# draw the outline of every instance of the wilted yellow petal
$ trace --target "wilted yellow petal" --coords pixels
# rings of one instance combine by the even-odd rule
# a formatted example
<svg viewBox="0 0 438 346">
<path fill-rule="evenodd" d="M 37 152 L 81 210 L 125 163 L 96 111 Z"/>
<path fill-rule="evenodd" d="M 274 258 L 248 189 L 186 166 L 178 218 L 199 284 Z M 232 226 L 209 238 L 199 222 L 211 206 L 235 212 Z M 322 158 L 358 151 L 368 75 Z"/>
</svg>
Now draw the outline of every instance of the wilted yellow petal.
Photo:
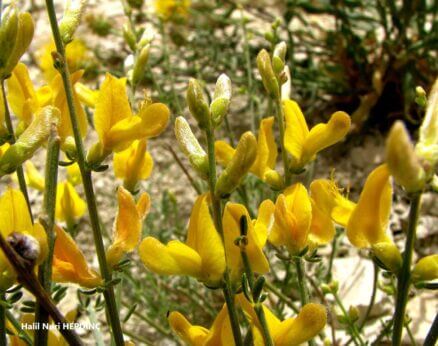
<svg viewBox="0 0 438 346">
<path fill-rule="evenodd" d="M 148 237 L 143 239 L 139 246 L 139 251 L 140 257 L 146 267 L 150 270 L 158 274 L 167 275 L 186 275 L 198 278 L 202 276 L 202 260 L 198 253 L 193 249 L 185 244 L 178 241 L 170 241 L 167 245 L 163 245 L 160 241 L 152 237 Z"/>
<path fill-rule="evenodd" d="M 108 263 L 112 266 L 116 265 L 122 258 L 124 254 L 133 251 L 140 241 L 143 217 L 145 213 L 140 214 L 133 197 L 127 190 L 122 187 L 119 187 L 118 192 L 118 211 L 114 226 L 113 242 L 108 249 L 106 255 Z M 149 198 L 148 193 L 143 193 L 140 199 L 142 205 L 148 204 Z"/>
<path fill-rule="evenodd" d="M 89 267 L 83 254 L 69 234 L 68 234 L 61 228 L 55 225 L 56 236 L 52 269 L 53 280 L 57 282 L 66 282 L 75 283 L 85 287 L 93 288 L 100 285 L 102 281 L 101 277 L 93 270 Z"/>
<path fill-rule="evenodd" d="M 63 182 L 64 183 L 59 183 L 57 187 L 56 204 L 56 209 L 55 216 L 57 220 L 66 222 L 70 225 L 74 224 L 75 220 L 83 216 L 86 210 L 86 204 L 84 200 L 80 197 L 73 186 L 67 181 Z"/>
<path fill-rule="evenodd" d="M 351 243 L 357 247 L 362 248 L 376 243 L 390 241 L 385 231 L 388 223 L 391 208 L 392 196 L 392 189 L 391 178 L 386 165 L 380 165 L 370 173 L 366 180 L 365 184 L 356 207 L 353 211 L 347 226 L 347 235 Z"/>
</svg>

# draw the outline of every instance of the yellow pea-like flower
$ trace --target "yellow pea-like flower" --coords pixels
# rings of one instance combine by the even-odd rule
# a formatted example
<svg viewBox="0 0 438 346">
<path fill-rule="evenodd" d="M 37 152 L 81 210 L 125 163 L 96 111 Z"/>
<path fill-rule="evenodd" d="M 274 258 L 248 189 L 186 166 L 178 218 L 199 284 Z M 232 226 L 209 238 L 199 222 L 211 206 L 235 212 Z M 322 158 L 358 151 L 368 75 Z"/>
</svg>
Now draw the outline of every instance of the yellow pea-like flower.
<svg viewBox="0 0 438 346">
<path fill-rule="evenodd" d="M 137 184 L 139 181 L 147 179 L 151 174 L 153 167 L 153 160 L 150 154 L 147 150 L 147 142 L 144 138 L 143 140 L 135 141 L 125 150 L 117 153 L 116 152 L 113 159 L 114 173 L 117 178 L 123 179 L 124 186 L 128 191 L 134 192 Z"/>
<path fill-rule="evenodd" d="M 275 169 L 276 161 L 278 153 L 277 147 L 273 133 L 273 129 L 274 117 L 269 117 L 261 120 L 257 141 L 257 154 L 256 159 L 249 171 L 276 189 L 281 189 L 284 183 L 282 178 L 279 173 Z M 219 163 L 225 166 L 229 163 L 234 155 L 235 151 L 229 144 L 224 141 L 216 141 L 215 148 L 216 157 Z"/>
<path fill-rule="evenodd" d="M 26 181 L 27 185 L 39 191 L 44 191 L 45 184 L 45 180 L 44 177 L 38 170 L 31 161 L 26 161 L 25 164 L 25 173 Z"/>
<path fill-rule="evenodd" d="M 210 329 L 201 326 L 193 325 L 179 312 L 170 312 L 167 318 L 172 329 L 178 336 L 182 340 L 189 345 L 194 346 L 205 346 L 228 345 L 234 345 L 234 341 L 227 307 L 224 305 L 216 317 Z"/>
<path fill-rule="evenodd" d="M 95 127 L 99 137 L 99 144 L 92 149 L 89 154 L 89 160 L 95 162 L 100 160 L 105 157 L 112 151 L 118 152 L 127 148 L 135 140 L 151 138 L 160 134 L 166 128 L 169 118 L 169 110 L 164 104 L 158 103 L 154 103 L 150 104 L 145 102 L 137 115 L 133 115 L 129 103 L 126 87 L 126 78 L 116 78 L 108 73 L 99 91 L 99 97 L 96 103 L 94 117 Z"/>
<path fill-rule="evenodd" d="M 135 201 L 131 193 L 122 187 L 119 187 L 118 192 L 118 211 L 114 225 L 113 241 L 107 251 L 106 256 L 109 265 L 114 266 L 120 261 L 125 253 L 132 252 L 137 246 L 140 241 L 142 226 L 142 221 L 149 211 L 150 207 L 150 198 L 147 193 L 143 193 L 140 197 L 137 203 Z"/>
<path fill-rule="evenodd" d="M 148 237 L 142 240 L 139 247 L 139 251 L 140 257 L 146 267 L 153 272 L 164 275 L 186 275 L 191 276 L 208 285 L 215 286 L 219 284 L 225 270 L 225 260 L 224 247 L 211 217 L 207 201 L 207 194 L 200 195 L 195 203 L 191 213 L 186 243 L 174 240 L 165 245 L 158 240 L 152 237 Z"/>
<path fill-rule="evenodd" d="M 0 176 L 11 173 L 21 164 L 32 157 L 36 150 L 38 150 L 48 138 L 52 125 L 57 125 L 61 114 L 57 108 L 51 106 L 47 106 L 40 109 L 31 123 L 20 136 L 14 144 L 10 146 L 0 158 Z"/>
<path fill-rule="evenodd" d="M 93 90 L 84 84 L 79 82 L 77 82 L 74 86 L 76 92 L 81 102 L 85 105 L 91 108 L 94 108 L 96 103 L 99 96 L 99 91 L 97 90 Z"/>
<path fill-rule="evenodd" d="M 277 246 L 285 245 L 291 253 L 298 253 L 308 245 L 308 239 L 312 218 L 312 211 L 311 200 L 305 187 L 301 183 L 297 183 L 286 189 L 283 193 L 278 196 L 275 206 L 275 213 L 274 211 L 275 221 L 269 236 L 269 241 L 273 244 Z"/>
<path fill-rule="evenodd" d="M 422 258 L 416 263 L 412 272 L 412 279 L 414 282 L 425 281 L 430 281 L 438 279 L 438 254 L 430 255 Z"/>
<path fill-rule="evenodd" d="M 218 178 L 215 188 L 215 194 L 219 196 L 226 196 L 233 192 L 238 186 L 240 182 L 248 172 L 256 159 L 257 153 L 257 142 L 254 135 L 248 131 L 243 134 L 240 139 L 235 152 L 232 158 Z"/>
<path fill-rule="evenodd" d="M 81 218 L 86 212 L 86 205 L 85 201 L 81 198 L 71 183 L 67 181 L 59 183 L 57 187 L 55 216 L 58 221 L 64 221 L 70 226 L 74 225 L 77 219 Z"/>
<path fill-rule="evenodd" d="M 84 42 L 78 39 L 75 39 L 66 46 L 66 55 L 67 65 L 71 73 L 75 72 L 80 69 L 85 67 L 86 63 L 90 61 L 91 57 L 90 53 L 86 46 Z M 47 43 L 37 50 L 36 55 L 38 64 L 44 75 L 45 80 L 50 84 L 53 78 L 59 74 L 55 67 L 54 68 L 53 59 L 51 53 L 57 49 L 53 41 L 49 43 Z"/>
<path fill-rule="evenodd" d="M 292 100 L 283 100 L 283 108 L 285 115 L 285 124 L 286 122 L 285 134 L 283 139 L 286 150 L 290 153 L 292 157 L 291 168 L 295 170 L 300 170 L 309 162 L 315 159 L 316 154 L 320 151 L 338 142 L 344 138 L 349 131 L 351 122 L 350 118 L 346 113 L 338 111 L 334 113 L 326 124 L 318 124 L 309 130 L 303 114 L 298 104 Z"/>
<path fill-rule="evenodd" d="M 79 166 L 77 162 L 76 162 L 72 164 L 68 166 L 67 167 L 67 180 L 74 186 L 81 184 L 82 180 L 82 178 Z"/>
<path fill-rule="evenodd" d="M 68 137 L 73 136 L 73 131 L 71 123 L 70 113 L 68 107 L 66 94 L 64 89 L 61 75 L 57 74 L 53 79 L 50 85 L 53 93 L 52 98 L 52 105 L 56 107 L 60 110 L 61 118 L 58 127 L 58 133 L 62 142 Z M 86 136 L 88 125 L 87 116 L 80 102 L 80 100 L 74 88 L 72 90 L 74 103 L 80 132 L 82 137 Z M 71 81 L 74 86 L 83 74 L 83 70 L 75 71 L 71 76 Z"/>
<path fill-rule="evenodd" d="M 84 287 L 93 288 L 102 284 L 102 280 L 98 273 L 89 267 L 84 255 L 79 248 L 71 236 L 67 233 L 59 226 L 55 226 L 56 237 L 55 241 L 52 268 L 52 279 L 56 282 L 68 282 L 78 284 Z"/>
<path fill-rule="evenodd" d="M 155 13 L 156 11 L 157 15 L 165 21 L 170 21 L 168 20 L 176 19 L 176 17 L 180 17 L 185 18 L 188 16 L 189 10 L 191 4 L 191 0 L 155 0 L 154 3 Z"/>
<path fill-rule="evenodd" d="M 18 233 L 29 237 L 29 244 L 35 247 L 32 251 L 36 254 L 35 265 L 41 264 L 47 255 L 48 249 L 46 233 L 43 227 L 38 223 L 32 224 L 31 218 L 25 198 L 19 190 L 8 188 L 4 194 L 0 198 L 0 233 L 6 238 L 13 233 Z M 15 282 L 16 275 L 2 251 L 0 251 L 0 288 L 6 289 Z"/>
<path fill-rule="evenodd" d="M 299 345 L 315 337 L 325 327 L 327 320 L 327 312 L 325 307 L 321 304 L 309 303 L 304 305 L 296 317 L 287 319 L 282 321 L 275 316 L 264 304 L 263 307 L 269 331 L 275 346 L 290 346 Z M 242 294 L 237 296 L 237 300 L 248 318 L 254 335 L 254 345 L 264 345 L 262 329 L 254 309 L 253 305 L 248 302 Z"/>
<path fill-rule="evenodd" d="M 260 204 L 259 213 L 259 218 L 252 223 L 245 206 L 235 203 L 227 203 L 224 210 L 223 220 L 224 238 L 225 248 L 227 260 L 227 264 L 230 271 L 231 280 L 235 282 L 239 281 L 244 270 L 244 266 L 239 247 L 235 245 L 235 240 L 241 235 L 240 228 L 240 219 L 244 216 L 247 220 L 247 230 L 245 251 L 248 257 L 252 269 L 255 273 L 264 274 L 269 271 L 269 263 L 262 250 L 266 242 L 272 214 L 274 209 L 274 205 L 269 199 Z"/>
</svg>

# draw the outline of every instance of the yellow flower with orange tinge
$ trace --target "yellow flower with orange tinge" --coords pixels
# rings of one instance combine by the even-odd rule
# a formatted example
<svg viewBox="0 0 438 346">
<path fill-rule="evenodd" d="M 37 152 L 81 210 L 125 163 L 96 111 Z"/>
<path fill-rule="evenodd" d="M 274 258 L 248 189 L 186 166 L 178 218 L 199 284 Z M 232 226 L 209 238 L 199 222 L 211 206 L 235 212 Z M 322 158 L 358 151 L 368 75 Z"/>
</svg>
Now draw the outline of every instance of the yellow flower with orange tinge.
<svg viewBox="0 0 438 346">
<path fill-rule="evenodd" d="M 285 134 L 283 140 L 285 148 L 292 155 L 292 160 L 290 164 L 290 168 L 297 171 L 301 170 L 306 164 L 315 159 L 317 153 L 322 150 L 342 140 L 346 135 L 350 129 L 351 121 L 350 117 L 344 112 L 339 111 L 334 113 L 326 124 L 318 124 L 309 130 L 304 116 L 298 104 L 292 100 L 283 100 L 283 108 L 285 116 Z"/>
<path fill-rule="evenodd" d="M 55 217 L 58 221 L 62 221 L 66 222 L 69 227 L 74 225 L 77 219 L 81 218 L 85 214 L 86 210 L 86 205 L 85 201 L 81 198 L 71 183 L 67 181 L 59 183 L 57 187 Z"/>
<path fill-rule="evenodd" d="M 158 15 L 160 17 L 165 21 L 167 21 L 177 17 L 183 17 L 183 18 L 187 17 L 191 3 L 191 0 L 155 0 L 154 3 L 155 11 Z"/>
<path fill-rule="evenodd" d="M 122 258 L 124 254 L 131 252 L 136 248 L 141 238 L 142 222 L 149 211 L 150 207 L 150 198 L 148 194 L 144 193 L 141 195 L 136 203 L 130 192 L 122 187 L 119 187 L 117 192 L 118 198 L 118 211 L 113 229 L 114 229 L 113 240 L 106 253 L 107 262 L 111 266 L 116 265 Z"/>
<path fill-rule="evenodd" d="M 392 199 L 392 180 L 387 165 L 383 164 L 374 169 L 368 176 L 358 201 L 357 204 L 350 201 L 342 196 L 335 184 L 331 181 L 322 179 L 314 181 L 311 185 L 312 196 L 314 195 L 317 203 L 336 223 L 346 228 L 346 233 L 349 240 L 353 245 L 359 248 L 371 247 L 378 258 L 392 271 L 397 272 L 401 264 L 401 256 L 399 251 L 386 232 L 388 226 L 391 209 Z"/>
<path fill-rule="evenodd" d="M 32 224 L 31 216 L 30 216 L 26 201 L 21 191 L 10 188 L 8 188 L 4 194 L 0 198 L 0 231 L 3 237 L 7 238 L 13 234 L 24 236 L 28 248 L 27 253 L 32 256 L 31 260 L 38 266 L 46 257 L 48 250 L 47 240 L 45 231 L 41 224 L 37 223 Z M 12 285 L 16 279 L 16 275 L 9 262 L 0 250 L 0 289 L 6 289 Z"/>
<path fill-rule="evenodd" d="M 296 183 L 285 190 L 278 197 L 275 204 L 274 218 L 274 222 L 271 233 L 269 235 L 269 241 L 276 246 L 286 246 L 290 253 L 297 254 L 307 247 L 315 247 L 320 244 L 325 244 L 331 241 L 335 233 L 335 229 L 332 220 L 327 214 L 323 212 L 318 204 L 308 192 L 306 188 L 300 183 Z"/>
<path fill-rule="evenodd" d="M 210 286 L 215 286 L 219 284 L 225 271 L 225 255 L 222 241 L 210 215 L 206 194 L 198 196 L 191 213 L 186 243 L 176 240 L 171 241 L 165 245 L 161 243 L 158 239 L 151 237 L 147 237 L 143 239 L 139 246 L 139 251 L 140 257 L 146 267 L 150 270 L 158 274 L 167 275 L 185 275 L 194 277 L 200 281 Z"/>
<path fill-rule="evenodd" d="M 265 305 L 262 306 L 269 331 L 275 346 L 290 346 L 299 345 L 308 341 L 316 336 L 322 331 L 326 324 L 327 320 L 327 312 L 325 307 L 321 304 L 309 303 L 302 307 L 298 314 L 295 318 L 289 318 L 282 321 L 275 316 Z M 250 323 L 253 334 L 254 345 L 265 345 L 260 323 L 254 309 L 253 305 L 248 302 L 242 294 L 237 296 L 237 300 L 242 308 Z"/>
<path fill-rule="evenodd" d="M 52 269 L 52 279 L 56 282 L 68 282 L 77 284 L 89 288 L 93 288 L 102 284 L 102 280 L 99 274 L 89 267 L 85 257 L 71 236 L 60 227 L 56 225 L 55 228 L 56 235 L 53 258 Z"/>
<path fill-rule="evenodd" d="M 153 160 L 150 154 L 147 150 L 147 141 L 145 139 L 138 141 L 134 141 L 126 150 L 116 153 L 115 154 L 113 159 L 114 173 L 117 178 L 123 179 L 124 187 L 130 191 L 134 192 L 138 182 L 147 179 L 151 174 L 153 166 Z"/>
<path fill-rule="evenodd" d="M 257 155 L 255 161 L 251 167 L 250 172 L 277 189 L 281 189 L 284 183 L 282 178 L 275 169 L 278 152 L 273 133 L 273 129 L 274 117 L 269 117 L 261 120 L 257 141 Z M 234 155 L 235 151 L 227 142 L 220 140 L 215 142 L 215 149 L 216 157 L 219 163 L 225 166 L 231 161 Z"/>
<path fill-rule="evenodd" d="M 313 338 L 325 327 L 327 319 L 327 313 L 325 307 L 319 304 L 309 303 L 304 306 L 295 318 L 289 318 L 283 321 L 279 320 L 265 305 L 263 307 L 269 331 L 275 346 L 290 346 L 299 345 Z M 168 320 L 172 329 L 178 336 L 182 340 L 189 345 L 198 346 L 234 345 L 234 341 L 227 307 L 225 304 L 216 317 L 212 325 L 209 329 L 197 325 L 193 325 L 179 312 L 170 312 L 168 316 Z M 262 330 L 256 314 L 252 305 L 241 294 L 236 297 L 236 303 L 241 306 L 248 319 L 253 335 L 253 344 L 261 346 L 265 344 L 262 334 Z"/>
<path fill-rule="evenodd" d="M 99 91 L 99 97 L 95 105 L 94 122 L 97 133 L 99 137 L 99 142 L 92 147 L 89 152 L 87 157 L 89 162 L 99 162 L 107 156 L 113 151 L 118 152 L 127 149 L 132 142 L 136 140 L 151 138 L 157 136 L 166 128 L 169 118 L 169 109 L 163 103 L 153 103 L 143 102 L 137 115 L 133 115 L 129 102 L 126 87 L 126 78 L 117 78 L 108 73 Z"/>
</svg>

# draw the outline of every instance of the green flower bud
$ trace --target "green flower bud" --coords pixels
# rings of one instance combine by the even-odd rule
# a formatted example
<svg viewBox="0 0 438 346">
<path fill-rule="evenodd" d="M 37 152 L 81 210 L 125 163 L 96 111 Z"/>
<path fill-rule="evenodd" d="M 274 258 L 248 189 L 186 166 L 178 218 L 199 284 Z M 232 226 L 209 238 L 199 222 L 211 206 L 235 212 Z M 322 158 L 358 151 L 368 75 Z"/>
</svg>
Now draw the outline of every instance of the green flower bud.
<svg viewBox="0 0 438 346">
<path fill-rule="evenodd" d="M 231 99 L 232 92 L 231 81 L 227 75 L 221 74 L 218 79 L 215 88 L 213 100 L 210 106 L 210 110 L 213 123 L 214 126 L 218 126 L 226 115 L 228 111 L 229 106 Z"/>
<path fill-rule="evenodd" d="M 240 139 L 233 157 L 225 169 L 220 176 L 216 184 L 215 191 L 215 195 L 222 197 L 231 194 L 237 187 L 242 179 L 248 172 L 255 160 L 257 155 L 257 142 L 255 136 L 249 131 L 243 134 Z"/>
<path fill-rule="evenodd" d="M 208 105 L 206 101 L 201 87 L 199 83 L 196 79 L 190 79 L 186 97 L 189 109 L 194 118 L 197 120 L 199 126 L 204 129 L 209 127 L 210 121 L 210 110 Z"/>
<path fill-rule="evenodd" d="M 271 97 L 276 98 L 280 97 L 280 88 L 272 66 L 271 59 L 268 52 L 264 50 L 260 51 L 257 57 L 257 64 L 260 75 L 261 75 L 263 84 L 266 90 Z"/>
<path fill-rule="evenodd" d="M 359 312 L 358 308 L 354 306 L 350 306 L 350 307 L 348 311 L 348 315 L 350 319 L 353 323 L 357 321 L 359 318 Z"/>
<path fill-rule="evenodd" d="M 133 70 L 132 75 L 132 84 L 135 85 L 139 83 L 142 79 L 144 75 L 148 61 L 150 45 L 149 44 L 142 48 L 141 50 L 137 56 L 135 61 Z"/>
<path fill-rule="evenodd" d="M 397 184 L 402 186 L 409 192 L 417 192 L 423 190 L 426 180 L 426 176 L 423 168 L 416 154 L 408 133 L 404 125 L 401 121 L 397 121 L 392 127 L 386 143 L 386 161 L 390 172 Z"/>
<path fill-rule="evenodd" d="M 427 256 L 418 261 L 415 266 L 412 272 L 412 279 L 414 282 L 425 281 L 430 281 L 438 279 L 438 254 Z"/>
<path fill-rule="evenodd" d="M 420 106 L 420 107 L 425 108 L 427 104 L 427 99 L 425 90 L 420 86 L 417 86 L 415 90 L 416 92 L 415 102 Z"/>
<path fill-rule="evenodd" d="M 18 31 L 18 14 L 15 6 L 11 5 L 5 9 L 2 18 L 0 29 L 0 44 L 1 48 L 0 53 L 0 65 L 1 77 L 3 78 L 7 76 L 5 72 L 10 56 L 14 48 Z"/>
<path fill-rule="evenodd" d="M 136 39 L 135 35 L 132 30 L 129 24 L 124 24 L 123 27 L 123 36 L 125 41 L 131 50 L 131 51 L 135 52 L 136 50 Z"/>
<path fill-rule="evenodd" d="M 207 178 L 208 176 L 209 167 L 208 162 L 208 157 L 191 130 L 190 126 L 183 116 L 179 116 L 175 121 L 175 135 L 179 144 L 180 148 L 184 154 L 189 160 L 192 166 L 202 178 Z"/>
<path fill-rule="evenodd" d="M 275 46 L 273 54 L 272 63 L 273 69 L 276 74 L 280 74 L 283 70 L 285 66 L 285 61 L 287 49 L 287 47 L 286 43 L 282 41 Z"/>
<path fill-rule="evenodd" d="M 0 176 L 11 173 L 25 161 L 31 158 L 35 152 L 47 139 L 50 133 L 51 126 L 57 126 L 61 114 L 57 108 L 51 106 L 47 106 L 43 108 L 36 114 L 34 119 L 14 144 L 9 147 L 0 159 Z"/>
<path fill-rule="evenodd" d="M 59 25 L 59 30 L 64 44 L 67 44 L 71 42 L 76 31 L 80 23 L 85 7 L 87 3 L 87 0 L 83 0 L 77 1 L 67 0 L 65 5 L 65 9 L 63 17 Z"/>
<path fill-rule="evenodd" d="M 400 252 L 395 244 L 391 242 L 380 242 L 372 245 L 372 249 L 373 253 L 379 261 L 383 263 L 385 267 L 393 273 L 397 275 L 400 270 L 402 265 L 402 258 Z"/>
</svg>

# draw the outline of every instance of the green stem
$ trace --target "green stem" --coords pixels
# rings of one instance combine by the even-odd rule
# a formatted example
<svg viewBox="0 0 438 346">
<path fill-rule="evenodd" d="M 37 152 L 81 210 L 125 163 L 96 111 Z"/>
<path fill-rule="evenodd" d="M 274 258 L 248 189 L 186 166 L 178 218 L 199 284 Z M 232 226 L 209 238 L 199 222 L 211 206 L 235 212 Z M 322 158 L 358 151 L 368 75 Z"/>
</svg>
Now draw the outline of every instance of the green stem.
<svg viewBox="0 0 438 346">
<path fill-rule="evenodd" d="M 6 314 L 7 318 L 14 327 L 18 334 L 16 335 L 28 345 L 33 345 L 32 339 L 26 331 L 22 329 L 21 323 L 19 322 L 9 310 L 6 310 Z"/>
<path fill-rule="evenodd" d="M 55 218 L 56 198 L 57 188 L 58 166 L 60 147 L 60 139 L 57 133 L 56 125 L 51 130 L 48 142 L 45 173 L 45 185 L 43 205 L 44 215 L 42 221 L 47 235 L 48 247 L 48 255 L 46 259 L 39 268 L 38 276 L 42 286 L 50 296 L 51 293 L 51 287 L 52 265 L 54 245 L 55 240 L 54 231 Z M 41 325 L 49 322 L 49 316 L 39 303 L 36 308 L 35 317 L 35 321 Z M 46 345 L 48 340 L 48 330 L 44 328 L 39 328 L 35 334 L 35 345 Z"/>
<path fill-rule="evenodd" d="M 329 262 L 327 271 L 326 276 L 326 282 L 329 283 L 332 279 L 332 271 L 334 259 L 336 255 L 337 251 L 338 239 L 340 232 L 339 234 L 337 230 L 336 232 L 332 242 L 332 250 L 330 254 Z"/>
<path fill-rule="evenodd" d="M 0 345 L 7 345 L 6 330 L 6 315 L 7 307 L 2 304 L 0 304 Z M 0 294 L 0 300 L 5 301 L 5 294 L 6 293 L 2 292 Z"/>
<path fill-rule="evenodd" d="M 367 310 L 363 319 L 361 323 L 358 328 L 358 331 L 361 332 L 365 325 L 369 317 L 374 305 L 377 291 L 377 287 L 379 271 L 379 268 L 375 262 L 373 261 L 374 270 L 373 283 L 372 293 L 370 299 L 370 301 L 368 305 Z"/>
<path fill-rule="evenodd" d="M 284 294 L 274 285 L 268 281 L 266 281 L 265 284 L 266 289 L 273 293 L 278 299 L 284 303 L 289 307 L 296 313 L 298 313 L 299 309 L 291 299 Z"/>
<path fill-rule="evenodd" d="M 438 314 L 436 314 L 434 320 L 430 329 L 426 337 L 424 342 L 424 346 L 431 346 L 435 345 L 438 338 Z"/>
<path fill-rule="evenodd" d="M 8 132 L 9 132 L 10 140 L 9 139 L 10 144 L 14 144 L 16 140 L 15 132 L 13 128 L 11 116 L 7 99 L 4 80 L 2 80 L 1 83 L 2 94 L 4 102 L 4 109 L 5 121 Z M 26 183 L 24 172 L 22 165 L 20 165 L 16 171 L 18 181 L 20 189 L 23 194 L 25 198 L 31 219 L 33 224 L 33 217 L 28 193 Z"/>
<path fill-rule="evenodd" d="M 284 111 L 282 106 L 282 102 L 280 98 L 275 100 L 276 110 L 276 119 L 278 123 L 279 130 L 280 136 L 280 145 L 281 151 L 284 170 L 285 183 L 287 187 L 291 182 L 291 173 L 289 169 L 289 164 L 288 159 L 287 152 L 284 145 L 285 129 L 284 118 L 285 120 Z"/>
<path fill-rule="evenodd" d="M 364 341 L 363 341 L 357 328 L 353 321 L 350 318 L 348 313 L 338 295 L 334 291 L 333 295 L 337 304 L 340 308 L 342 312 L 344 318 L 347 322 L 350 330 L 351 336 L 355 345 L 359 345 L 361 346 L 365 345 Z"/>
<path fill-rule="evenodd" d="M 222 210 L 220 198 L 215 195 L 216 178 L 216 163 L 214 145 L 215 139 L 213 130 L 209 128 L 206 131 L 209 165 L 209 186 L 212 202 L 213 217 L 216 228 L 222 239 L 223 242 L 224 236 L 222 221 Z M 227 306 L 234 338 L 236 346 L 242 346 L 243 344 L 237 313 L 234 301 L 234 295 L 232 289 L 228 268 L 226 268 L 224 275 L 225 286 L 223 291 Z"/>
<path fill-rule="evenodd" d="M 408 230 L 406 241 L 402 267 L 398 276 L 397 285 L 396 307 L 394 314 L 394 323 L 392 339 L 392 346 L 398 346 L 401 344 L 404 321 L 410 283 L 410 276 L 411 264 L 415 241 L 416 229 L 420 211 L 421 192 L 411 195 Z"/>
<path fill-rule="evenodd" d="M 105 252 L 96 201 L 91 174 L 86 164 L 84 148 L 76 114 L 69 71 L 66 65 L 66 59 L 64 46 L 60 34 L 55 11 L 53 0 L 46 0 L 46 5 L 53 36 L 60 61 L 56 61 L 59 65 L 59 71 L 62 77 L 64 87 L 77 151 L 77 157 L 78 163 L 81 173 L 83 185 L 87 203 L 90 220 L 101 274 L 106 284 L 111 281 L 111 273 L 106 261 Z M 108 284 L 103 292 L 105 300 L 107 312 L 110 319 L 109 323 L 113 333 L 113 336 L 117 346 L 124 346 L 123 333 L 120 322 L 118 309 L 116 304 L 113 286 Z"/>
</svg>

